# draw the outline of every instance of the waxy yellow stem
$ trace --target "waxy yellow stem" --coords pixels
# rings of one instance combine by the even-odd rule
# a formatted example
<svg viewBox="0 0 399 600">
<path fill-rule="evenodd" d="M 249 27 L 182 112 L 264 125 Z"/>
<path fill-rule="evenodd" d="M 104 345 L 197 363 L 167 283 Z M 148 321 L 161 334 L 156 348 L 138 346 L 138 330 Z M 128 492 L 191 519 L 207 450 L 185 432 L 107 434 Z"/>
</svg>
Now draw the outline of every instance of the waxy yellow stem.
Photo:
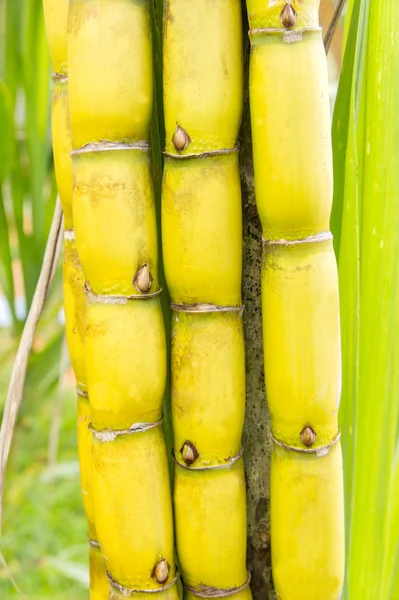
<svg viewBox="0 0 399 600">
<path fill-rule="evenodd" d="M 189 3 L 184 0 L 168 0 L 164 6 L 164 99 L 166 130 L 166 152 L 163 185 L 162 218 L 163 250 L 166 278 L 172 301 L 171 398 L 174 433 L 175 479 L 174 495 L 177 547 L 182 577 L 188 599 L 202 593 L 217 596 L 228 594 L 241 600 L 250 597 L 246 567 L 246 517 L 244 468 L 241 456 L 241 438 L 245 407 L 245 372 L 241 298 L 242 252 L 242 228 L 240 182 L 236 143 L 242 112 L 243 94 L 241 12 L 239 0 L 199 0 Z"/>
<path fill-rule="evenodd" d="M 176 600 L 172 509 L 167 456 L 162 427 L 162 407 L 166 376 L 166 347 L 157 268 L 157 241 L 155 209 L 150 163 L 149 130 L 153 99 L 152 47 L 148 0 L 71 0 L 68 29 L 68 48 L 70 71 L 70 107 L 73 136 L 73 166 L 74 182 L 73 205 L 77 249 L 84 273 L 86 294 L 85 353 L 87 385 L 91 406 L 91 427 L 93 441 L 91 474 L 96 528 L 111 584 L 111 597 L 127 596 L 142 597 L 146 591 L 157 592 L 159 600 Z"/>
<path fill-rule="evenodd" d="M 78 420 L 77 427 L 78 447 L 83 505 L 88 522 L 89 538 L 94 542 L 98 541 L 94 520 L 94 512 L 91 481 L 91 435 L 87 427 L 91 419 L 90 403 L 87 394 L 84 335 L 86 304 L 84 288 L 84 277 L 77 253 L 74 231 L 74 222 L 72 208 L 72 136 L 69 107 L 68 84 L 67 27 L 69 0 L 43 0 L 46 26 L 53 66 L 52 134 L 55 169 L 57 184 L 64 215 L 65 240 L 64 247 L 64 268 L 63 272 L 65 321 L 66 336 L 72 367 L 76 378 L 78 393 Z M 105 571 L 104 561 L 100 549 L 96 549 L 95 556 L 91 545 L 90 550 L 90 596 L 92 600 L 107 600 L 109 595 L 109 584 Z"/>
<path fill-rule="evenodd" d="M 262 272 L 262 301 L 266 391 L 271 417 L 274 444 L 271 479 L 271 531 L 273 579 L 280 600 L 338 600 L 342 587 L 344 567 L 344 528 L 342 462 L 338 426 L 341 374 L 338 280 L 329 222 L 332 200 L 332 156 L 330 130 L 329 95 L 326 60 L 318 19 L 319 0 L 265 1 L 247 0 L 251 38 L 250 93 L 256 199 L 264 236 L 264 256 Z"/>
</svg>

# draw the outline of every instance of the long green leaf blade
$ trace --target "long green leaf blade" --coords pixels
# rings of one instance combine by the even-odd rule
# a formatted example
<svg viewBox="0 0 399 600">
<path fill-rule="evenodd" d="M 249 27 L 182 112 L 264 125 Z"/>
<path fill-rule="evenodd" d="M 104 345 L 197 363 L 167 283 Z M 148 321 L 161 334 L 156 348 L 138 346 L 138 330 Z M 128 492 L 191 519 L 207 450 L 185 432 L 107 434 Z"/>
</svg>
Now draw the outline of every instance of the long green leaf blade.
<svg viewBox="0 0 399 600">
<path fill-rule="evenodd" d="M 0 79 L 0 129 L 1 133 L 0 152 L 0 284 L 2 285 L 14 322 L 17 321 L 14 304 L 14 284 L 12 266 L 12 256 L 10 244 L 9 226 L 3 197 L 2 188 L 3 183 L 8 175 L 12 162 L 14 145 L 13 140 L 14 133 L 13 122 L 12 103 L 10 95 L 4 83 Z"/>
<path fill-rule="evenodd" d="M 368 0 L 355 0 L 353 7 L 345 58 L 347 69 L 352 70 L 351 77 L 346 73 L 341 83 L 341 100 L 350 98 L 347 111 L 338 103 L 334 127 L 342 117 L 347 127 L 344 149 L 337 147 L 344 135 L 336 130 L 334 139 L 338 168 L 336 175 L 339 179 L 335 199 L 335 216 L 332 225 L 337 238 L 340 277 L 343 351 L 343 389 L 341 414 L 346 482 L 347 542 L 347 575 L 344 596 L 345 600 L 397 600 L 399 596 L 397 572 L 399 561 L 399 474 L 398 470 L 399 376 L 399 276 L 399 117 L 396 104 L 399 92 L 399 7 L 397 1 L 375 2 Z"/>
</svg>

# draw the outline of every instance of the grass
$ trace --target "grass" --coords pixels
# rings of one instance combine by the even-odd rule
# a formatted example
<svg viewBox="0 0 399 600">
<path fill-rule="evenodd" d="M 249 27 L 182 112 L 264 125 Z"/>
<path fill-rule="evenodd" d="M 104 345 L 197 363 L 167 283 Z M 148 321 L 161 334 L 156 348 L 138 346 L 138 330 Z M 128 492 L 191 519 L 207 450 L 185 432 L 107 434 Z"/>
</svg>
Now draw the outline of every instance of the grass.
<svg viewBox="0 0 399 600">
<path fill-rule="evenodd" d="M 88 556 L 87 527 L 81 500 L 76 431 L 76 397 L 73 377 L 69 368 L 63 330 L 58 318 L 61 305 L 60 275 L 59 274 L 48 305 L 43 316 L 35 342 L 35 351 L 31 358 L 23 403 L 13 444 L 7 475 L 4 503 L 4 520 L 0 549 L 9 569 L 0 564 L 0 598 L 4 600 L 8 598 L 22 597 L 13 585 L 12 578 L 24 596 L 32 600 L 50 598 L 56 600 L 69 599 L 80 600 L 88 597 Z M 17 339 L 11 330 L 0 328 L 0 399 L 3 404 L 11 371 Z"/>
</svg>

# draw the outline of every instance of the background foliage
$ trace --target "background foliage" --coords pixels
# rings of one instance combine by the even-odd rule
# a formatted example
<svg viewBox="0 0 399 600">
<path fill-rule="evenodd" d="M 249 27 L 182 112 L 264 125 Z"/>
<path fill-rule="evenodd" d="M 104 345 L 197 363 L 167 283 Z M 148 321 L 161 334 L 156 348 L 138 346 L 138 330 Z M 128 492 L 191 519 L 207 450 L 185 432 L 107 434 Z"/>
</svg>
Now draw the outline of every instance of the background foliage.
<svg viewBox="0 0 399 600">
<path fill-rule="evenodd" d="M 27 598 L 73 598 L 77 600 L 87 597 L 87 561 L 86 526 L 81 505 L 75 433 L 75 396 L 63 340 L 61 275 L 58 271 L 53 284 L 50 297 L 37 334 L 29 368 L 23 407 L 14 441 L 6 488 L 4 524 L 0 548 L 8 568 L 0 561 L 0 598 L 20 597 L 12 582 L 13 578 Z M 0 357 L 0 411 L 3 406 L 15 351 L 23 322 L 32 299 L 41 264 L 55 202 L 56 192 L 50 140 L 50 62 L 45 34 L 41 0 L 0 0 L 0 293 Z"/>
</svg>

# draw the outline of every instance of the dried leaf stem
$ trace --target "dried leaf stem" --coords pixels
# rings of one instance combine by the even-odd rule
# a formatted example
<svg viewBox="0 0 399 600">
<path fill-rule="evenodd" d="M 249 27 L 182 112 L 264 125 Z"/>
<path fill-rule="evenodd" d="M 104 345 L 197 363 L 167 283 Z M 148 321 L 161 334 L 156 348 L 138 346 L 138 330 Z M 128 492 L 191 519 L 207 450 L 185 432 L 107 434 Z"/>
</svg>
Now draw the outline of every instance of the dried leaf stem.
<svg viewBox="0 0 399 600">
<path fill-rule="evenodd" d="M 335 11 L 327 31 L 324 39 L 324 43 L 326 54 L 328 54 L 336 29 L 338 23 L 342 13 L 344 7 L 347 0 L 339 0 L 336 6 Z"/>
<path fill-rule="evenodd" d="M 3 504 L 3 497 L 6 471 L 12 439 L 23 395 L 29 356 L 31 351 L 35 333 L 40 316 L 43 310 L 60 251 L 62 235 L 62 211 L 59 199 L 57 199 L 56 205 L 44 256 L 42 267 L 30 310 L 24 328 L 14 363 L 6 400 L 0 434 L 0 533 L 2 524 Z"/>
</svg>

